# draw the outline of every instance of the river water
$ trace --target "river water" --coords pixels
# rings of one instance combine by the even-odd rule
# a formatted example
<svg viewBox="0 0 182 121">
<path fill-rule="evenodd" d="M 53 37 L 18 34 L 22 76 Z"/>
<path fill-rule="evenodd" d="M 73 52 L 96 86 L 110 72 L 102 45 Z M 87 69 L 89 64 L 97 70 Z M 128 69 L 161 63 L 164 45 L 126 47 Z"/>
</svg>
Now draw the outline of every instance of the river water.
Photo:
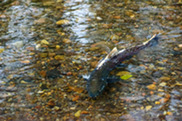
<svg viewBox="0 0 182 121">
<path fill-rule="evenodd" d="M 164 0 L 159 0 L 149 1 L 145 0 L 139 1 L 123 0 L 125 1 L 115 0 L 46 0 L 42 1 L 36 0 L 4 0 L 0 2 L 0 120 L 15 121 L 41 121 L 53 120 L 60 121 L 64 120 L 105 121 L 120 121 L 124 120 L 131 121 L 143 121 L 150 120 L 159 121 L 163 120 L 172 121 L 180 121 L 182 113 L 182 31 L 182 4 L 181 0 L 172 1 Z M 129 75 L 131 77 L 122 82 L 113 83 L 108 85 L 101 95 L 94 99 L 89 97 L 86 90 L 86 82 L 82 77 L 90 74 L 96 66 L 99 60 L 106 56 L 108 50 L 114 47 L 121 49 L 141 44 L 154 34 L 158 34 L 159 38 L 159 44 L 154 47 L 146 49 L 131 59 L 125 62 L 128 66 L 125 68 L 117 68 L 111 72 L 112 76 L 122 76 L 123 72 L 125 77 Z"/>
</svg>

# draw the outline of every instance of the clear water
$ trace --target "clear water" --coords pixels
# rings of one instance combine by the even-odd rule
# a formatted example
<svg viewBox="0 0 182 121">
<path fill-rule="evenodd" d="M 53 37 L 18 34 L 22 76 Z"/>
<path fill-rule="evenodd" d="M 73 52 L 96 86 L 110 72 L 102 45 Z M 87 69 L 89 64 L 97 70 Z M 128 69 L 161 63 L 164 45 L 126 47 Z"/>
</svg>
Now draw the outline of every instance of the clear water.
<svg viewBox="0 0 182 121">
<path fill-rule="evenodd" d="M 180 1 L 173 1 L 157 0 L 153 1 L 107 0 L 94 1 L 86 0 L 68 0 L 64 1 L 58 0 L 35 1 L 26 0 L 14 1 L 9 0 L 0 2 L 1 7 L 0 16 L 0 76 L 0 119 L 5 120 L 92 120 L 144 120 L 167 120 L 178 121 L 181 119 L 182 99 L 182 65 L 181 61 L 182 57 L 182 17 L 182 13 L 181 9 L 182 5 Z M 94 44 L 106 45 L 112 49 L 115 45 L 119 49 L 136 45 L 143 42 L 155 33 L 159 34 L 161 38 L 158 46 L 147 49 L 125 63 L 129 64 L 124 70 L 131 73 L 133 77 L 123 82 L 119 82 L 109 85 L 103 93 L 96 99 L 89 98 L 85 89 L 86 81 L 81 77 L 90 73 L 98 61 L 106 55 L 106 53 L 103 48 L 94 48 Z M 55 23 L 60 20 L 70 21 L 61 25 Z M 114 74 L 123 71 L 123 69 L 115 69 Z M 49 44 L 44 44 L 42 40 L 46 40 Z"/>
</svg>

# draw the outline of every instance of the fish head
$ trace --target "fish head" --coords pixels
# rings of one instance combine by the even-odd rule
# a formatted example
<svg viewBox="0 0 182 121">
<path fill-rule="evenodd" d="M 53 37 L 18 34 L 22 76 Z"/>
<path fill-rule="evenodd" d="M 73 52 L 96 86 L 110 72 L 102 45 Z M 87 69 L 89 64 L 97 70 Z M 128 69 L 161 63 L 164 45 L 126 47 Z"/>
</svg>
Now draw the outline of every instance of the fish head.
<svg viewBox="0 0 182 121">
<path fill-rule="evenodd" d="M 98 96 L 104 89 L 107 84 L 108 83 L 106 78 L 109 72 L 108 65 L 110 62 L 110 58 L 111 58 L 116 55 L 117 55 L 118 51 L 116 47 L 115 47 L 105 58 L 100 61 L 99 62 L 97 66 L 93 72 L 91 74 L 87 82 L 87 90 L 90 97 L 94 97 L 93 98 Z"/>
<path fill-rule="evenodd" d="M 100 76 L 96 76 L 92 77 L 92 75 L 87 82 L 87 90 L 90 97 L 94 98 L 98 96 L 104 89 L 107 84 L 107 81 L 105 79 L 98 77 Z"/>
</svg>

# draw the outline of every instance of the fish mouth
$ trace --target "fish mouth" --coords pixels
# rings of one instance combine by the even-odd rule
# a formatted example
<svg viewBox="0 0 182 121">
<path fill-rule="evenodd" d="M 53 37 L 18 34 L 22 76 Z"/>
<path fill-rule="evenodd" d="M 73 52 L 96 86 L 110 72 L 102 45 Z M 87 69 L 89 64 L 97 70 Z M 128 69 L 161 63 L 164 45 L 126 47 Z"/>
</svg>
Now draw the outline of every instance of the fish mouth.
<svg viewBox="0 0 182 121">
<path fill-rule="evenodd" d="M 106 81 L 104 84 L 100 85 L 99 84 L 99 88 L 97 84 L 97 86 L 93 86 L 87 85 L 87 89 L 89 96 L 89 97 L 94 98 L 101 94 L 107 84 Z"/>
<path fill-rule="evenodd" d="M 94 93 L 89 91 L 89 93 L 88 91 L 89 97 L 94 98 L 95 98 L 99 95 L 101 94 L 102 90 L 95 92 Z"/>
</svg>

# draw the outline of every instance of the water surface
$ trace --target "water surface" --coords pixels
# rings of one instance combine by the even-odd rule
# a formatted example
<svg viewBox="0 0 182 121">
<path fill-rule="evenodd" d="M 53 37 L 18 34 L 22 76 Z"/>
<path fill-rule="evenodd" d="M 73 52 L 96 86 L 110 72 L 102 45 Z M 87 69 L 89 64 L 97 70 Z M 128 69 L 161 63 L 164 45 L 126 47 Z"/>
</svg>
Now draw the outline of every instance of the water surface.
<svg viewBox="0 0 182 121">
<path fill-rule="evenodd" d="M 32 0 L 20 0 L 18 1 L 4 0 L 0 4 L 1 8 L 0 15 L 0 107 L 0 119 L 5 120 L 57 120 L 104 120 L 115 120 L 119 121 L 126 120 L 131 121 L 159 120 L 178 121 L 181 119 L 182 99 L 182 65 L 181 61 L 182 57 L 182 20 L 181 1 L 173 1 L 157 0 L 153 1 L 107 0 L 94 1 L 88 0 L 48 0 L 44 1 Z M 124 62 L 129 65 L 123 69 L 115 69 L 112 73 L 114 77 L 120 72 L 127 71 L 133 76 L 123 82 L 119 82 L 108 85 L 102 95 L 95 99 L 89 97 L 85 88 L 87 83 L 81 76 L 89 74 L 94 68 L 99 60 L 108 54 L 105 45 L 111 49 L 116 46 L 119 49 L 130 47 L 134 45 L 140 44 L 157 32 L 160 37 L 159 44 L 155 47 L 147 49 L 131 59 L 131 60 Z M 97 44 L 102 46 L 95 47 Z"/>
</svg>

